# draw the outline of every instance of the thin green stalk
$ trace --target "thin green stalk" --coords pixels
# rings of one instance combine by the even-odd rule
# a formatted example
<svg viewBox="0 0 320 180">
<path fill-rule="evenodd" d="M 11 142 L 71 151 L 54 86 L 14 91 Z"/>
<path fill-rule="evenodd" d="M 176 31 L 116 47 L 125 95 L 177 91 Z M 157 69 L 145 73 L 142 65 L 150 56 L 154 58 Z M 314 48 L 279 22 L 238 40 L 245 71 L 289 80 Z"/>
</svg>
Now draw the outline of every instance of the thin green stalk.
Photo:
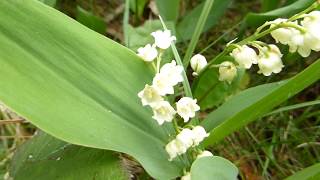
<svg viewBox="0 0 320 180">
<path fill-rule="evenodd" d="M 185 70 L 184 69 L 182 73 L 183 77 L 183 85 L 186 96 L 189 97 L 193 98 L 192 92 L 190 86 Z M 182 62 L 176 47 L 173 41 L 171 44 L 171 45 L 174 56 L 177 63 L 179 65 L 183 66 Z M 160 15 L 159 18 L 162 24 L 164 29 L 166 30 L 167 28 L 162 18 L 161 17 Z"/>
<path fill-rule="evenodd" d="M 289 21 L 293 21 L 298 19 L 302 17 L 303 17 L 303 15 L 310 12 L 318 7 L 320 3 L 319 1 L 317 1 L 314 3 L 306 9 L 302 11 L 288 19 Z"/>
<path fill-rule="evenodd" d="M 280 23 L 282 24 L 275 25 L 275 26 L 265 30 L 257 34 L 254 34 L 248 37 L 237 43 L 234 44 L 239 45 L 243 45 L 248 44 L 248 42 L 254 41 L 263 37 L 267 35 L 273 31 L 279 28 L 291 26 L 290 27 L 296 28 L 295 27 L 295 26 L 290 25 L 292 24 L 287 25 L 289 24 Z M 213 63 L 222 57 L 226 55 L 234 49 L 234 47 L 232 46 L 227 46 L 224 50 L 213 59 L 210 61 L 209 62 L 207 66 L 200 72 L 198 77 L 209 68 L 210 68 Z"/>
<path fill-rule="evenodd" d="M 125 46 L 128 47 L 129 45 L 128 33 L 129 17 L 129 16 L 130 0 L 126 0 L 125 3 L 125 8 L 123 20 L 123 26 L 124 40 Z"/>
<path fill-rule="evenodd" d="M 288 106 L 282 107 L 278 109 L 264 115 L 263 117 L 264 117 L 274 114 L 279 113 L 284 111 L 288 111 L 296 109 L 305 107 L 309 106 L 318 105 L 320 104 L 320 100 L 314 100 L 316 101 L 312 101 L 301 103 Z"/>
<path fill-rule="evenodd" d="M 206 0 L 197 24 L 191 40 L 185 55 L 183 59 L 183 65 L 185 69 L 188 67 L 190 60 L 191 57 L 195 49 L 197 43 L 204 27 L 208 16 L 212 7 L 214 0 Z"/>
<path fill-rule="evenodd" d="M 229 34 L 236 28 L 241 24 L 244 22 L 242 21 L 240 21 L 240 22 L 236 24 L 227 31 L 217 38 L 216 40 L 209 44 L 209 45 L 199 52 L 201 54 L 210 48 L 222 39 L 227 35 Z"/>
</svg>

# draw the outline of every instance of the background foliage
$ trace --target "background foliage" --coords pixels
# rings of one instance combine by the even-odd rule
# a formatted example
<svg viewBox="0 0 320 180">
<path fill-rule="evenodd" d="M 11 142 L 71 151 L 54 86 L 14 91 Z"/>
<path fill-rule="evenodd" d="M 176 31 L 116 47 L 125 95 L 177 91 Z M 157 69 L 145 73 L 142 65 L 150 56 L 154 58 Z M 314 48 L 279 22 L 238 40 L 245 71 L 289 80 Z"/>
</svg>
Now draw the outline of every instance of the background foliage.
<svg viewBox="0 0 320 180">
<path fill-rule="evenodd" d="M 270 84 L 248 90 L 235 97 L 241 90 L 261 84 L 276 82 L 282 79 L 291 78 L 314 62 L 319 57 L 319 53 L 315 53 L 306 60 L 295 54 L 286 54 L 284 58 L 286 70 L 279 75 L 266 78 L 251 72 L 243 73 L 231 86 L 217 81 L 215 71 L 209 71 L 192 84 L 196 98 L 206 97 L 200 104 L 206 111 L 200 116 L 215 120 L 202 122 L 210 128 L 218 126 L 225 118 L 219 120 L 219 114 L 226 114 L 222 106 L 208 116 L 208 114 L 229 99 L 229 104 L 235 102 L 234 108 L 246 102 L 238 99 L 249 93 L 248 97 L 254 98 L 249 92 L 260 93 L 267 97 L 264 101 L 259 98 L 254 102 L 262 106 L 274 97 L 276 102 L 262 111 L 252 115 L 249 121 L 259 119 L 210 147 L 214 154 L 224 156 L 240 167 L 240 177 L 248 179 L 281 179 L 320 161 L 319 131 L 319 102 L 300 109 L 295 108 L 266 115 L 267 111 L 280 103 L 284 106 L 317 100 L 320 91 L 318 82 L 289 100 L 281 102 L 299 92 L 302 86 L 296 88 L 295 83 L 303 82 L 306 86 L 319 79 L 319 61 L 313 65 L 313 73 L 309 72 L 285 82 Z M 68 27 L 64 33 L 57 27 L 50 26 L 37 29 L 41 23 L 41 18 L 30 22 L 33 28 L 25 29 L 25 35 L 20 35 L 21 29 L 10 31 L 10 27 L 17 26 L 24 28 L 19 23 L 20 19 L 27 10 L 16 12 L 15 16 L 8 16 L 17 10 L 13 3 L 11 11 L 1 11 L 0 25 L 2 58 L 10 51 L 10 58 L 25 57 L 36 60 L 33 65 L 50 61 L 54 64 L 57 57 L 62 57 L 58 47 L 62 46 L 75 54 L 66 53 L 63 58 L 81 60 L 83 67 L 92 67 L 86 79 L 80 72 L 84 72 L 83 68 L 79 67 L 79 74 L 67 73 L 70 64 L 60 65 L 51 70 L 55 74 L 66 76 L 70 79 L 82 79 L 82 83 L 94 79 L 100 86 L 114 95 L 106 97 L 104 92 L 99 92 L 92 86 L 86 87 L 82 84 L 72 85 L 86 94 L 99 104 L 99 99 L 113 100 L 126 94 L 129 88 L 133 97 L 147 80 L 147 76 L 136 75 L 147 69 L 140 63 L 136 64 L 135 57 L 132 52 L 121 53 L 126 50 L 120 48 L 118 58 L 105 55 L 118 49 L 109 49 L 112 43 L 106 44 L 104 39 L 68 20 L 56 26 Z M 180 53 L 187 52 L 188 42 L 196 30 L 195 24 L 205 2 L 196 0 L 176 1 L 150 1 L 144 0 L 130 1 L 130 8 L 125 8 L 124 2 L 111 0 L 105 1 L 95 0 L 89 1 L 43 0 L 46 4 L 55 8 L 95 31 L 124 44 L 126 35 L 128 39 L 128 47 L 135 50 L 140 46 L 153 40 L 145 37 L 161 26 L 156 16 L 159 11 L 169 26 L 176 34 L 179 40 L 177 46 Z M 267 0 L 255 1 L 222 1 L 216 0 L 212 5 L 199 41 L 195 47 L 195 52 L 202 52 L 208 59 L 212 58 L 223 49 L 225 44 L 236 37 L 240 38 L 253 32 L 254 28 L 268 20 L 279 17 L 287 17 L 310 5 L 313 1 L 303 0 L 271 1 Z M 106 171 L 98 171 L 102 174 L 119 167 L 119 177 L 130 175 L 140 179 L 149 178 L 132 157 L 126 157 L 106 151 L 85 148 L 73 145 L 68 145 L 45 134 L 41 133 L 22 147 L 13 160 L 11 174 L 17 178 L 30 173 L 29 169 L 38 165 L 54 167 L 51 172 L 54 178 L 54 173 L 74 160 L 85 161 L 98 155 L 105 157 L 98 162 L 93 163 L 91 169 L 86 169 L 89 176 L 91 171 L 97 171 L 105 160 L 113 162 Z M 8 164 L 16 147 L 33 134 L 36 128 L 6 109 L 2 107 L 0 124 L 1 132 L 1 164 L 3 176 L 8 170 Z M 3 69 L 2 83 L 10 83 L 10 88 L 1 84 L 2 92 L 1 99 L 5 101 L 8 96 L 20 99 L 17 92 L 29 97 L 29 103 L 18 103 L 13 106 L 25 109 L 29 105 L 39 104 L 37 109 L 29 108 L 30 115 L 51 111 L 49 107 L 41 107 L 41 103 L 31 98 L 40 94 L 36 91 L 27 91 L 23 88 L 16 88 L 17 84 L 23 84 L 25 77 L 19 82 L 10 80 L 13 74 L 14 62 L 1 64 Z M 93 139 L 90 134 L 83 134 L 78 119 L 85 119 L 83 127 L 91 126 L 87 112 L 83 108 L 69 128 L 73 131 L 64 132 L 58 129 L 46 130 L 66 134 L 87 136 Z M 65 108 L 79 108 L 78 105 L 69 106 L 63 105 L 60 112 L 54 115 L 46 116 L 50 121 L 50 126 L 57 124 L 69 127 L 66 123 L 72 118 L 63 113 Z M 237 116 L 230 114 L 231 120 L 221 125 L 238 129 L 237 124 L 246 124 L 248 112 L 244 112 Z M 123 93 L 113 91 L 107 85 L 119 83 L 123 77 L 136 78 Z M 37 143 L 43 138 L 53 142 L 49 149 L 58 149 L 52 154 L 45 145 L 42 149 L 28 149 L 28 144 Z M 114 74 L 113 68 L 121 63 L 128 55 L 132 61 L 125 61 L 127 65 L 122 64 L 120 68 L 127 67 L 130 74 Z M 104 104 L 114 113 L 136 116 L 134 112 L 144 111 L 142 109 L 125 109 L 126 113 L 120 112 L 119 108 Z M 31 50 L 32 54 L 18 52 L 16 44 L 22 41 L 34 43 L 22 44 L 22 48 Z M 208 141 L 215 142 L 222 137 L 219 132 L 230 132 L 221 127 Z M 24 63 L 22 58 L 20 62 L 27 69 L 20 69 L 17 73 L 33 71 L 32 64 Z M 81 30 L 83 34 L 69 34 L 65 37 L 70 22 L 75 31 Z M 156 131 L 155 125 L 147 125 L 137 124 L 138 128 Z M 104 78 L 106 71 L 111 71 L 116 80 L 108 83 L 108 78 Z M 303 174 L 311 174 L 317 170 L 316 165 L 296 177 L 306 177 Z M 111 68 L 97 67 L 108 61 L 102 59 L 113 59 Z M 49 43 L 40 39 L 47 38 L 50 33 L 61 34 L 60 38 L 51 37 Z M 136 158 L 154 150 L 150 147 L 145 153 L 142 147 Z M 34 87 L 47 86 L 39 77 L 31 77 L 40 80 L 41 84 L 34 84 Z M 166 141 L 163 132 L 157 132 L 160 141 Z M 90 145 L 71 138 L 66 140 L 83 145 Z M 26 32 L 39 32 L 38 36 L 28 37 Z M 63 176 L 71 178 L 81 174 L 70 173 Z M 77 157 L 73 152 L 83 152 L 86 156 Z M 123 10 L 130 15 L 128 19 L 122 18 Z M 74 40 L 76 36 L 79 41 L 68 44 L 68 38 Z M 58 83 L 49 89 L 65 87 Z M 100 138 L 109 135 L 101 129 Z M 20 161 L 26 161 L 24 168 L 19 167 Z M 282 101 L 276 95 L 283 90 Z M 34 172 L 36 176 L 41 175 L 41 170 Z M 40 116 L 38 126 L 46 129 L 44 124 L 40 125 Z M 44 100 L 57 101 L 43 96 Z M 270 38 L 265 38 L 266 42 L 273 42 Z M 286 48 L 282 46 L 282 52 L 288 52 Z M 138 100 L 132 100 L 132 104 L 138 104 Z M 145 139 L 141 138 L 141 144 L 145 144 Z M 29 151 L 33 157 L 29 162 Z M 67 97 L 62 103 L 70 102 Z M 53 15 L 51 21 L 58 21 Z M 63 82 L 57 75 L 57 82 Z M 81 163 L 75 169 L 82 169 Z M 293 89 L 291 93 L 287 93 L 287 89 Z M 148 112 L 140 112 L 148 117 Z M 120 151 L 128 153 L 128 148 Z M 40 156 L 36 154 L 35 150 L 39 150 Z M 0 8 L 6 1 L 0 3 Z M 49 71 L 44 67 L 42 71 Z M 161 170 L 152 170 L 156 173 Z M 172 54 L 165 55 L 170 58 Z M 252 108 L 252 113 L 257 109 Z M 120 147 L 114 146 L 114 150 Z M 11 21 L 7 20 L 14 17 Z"/>
</svg>

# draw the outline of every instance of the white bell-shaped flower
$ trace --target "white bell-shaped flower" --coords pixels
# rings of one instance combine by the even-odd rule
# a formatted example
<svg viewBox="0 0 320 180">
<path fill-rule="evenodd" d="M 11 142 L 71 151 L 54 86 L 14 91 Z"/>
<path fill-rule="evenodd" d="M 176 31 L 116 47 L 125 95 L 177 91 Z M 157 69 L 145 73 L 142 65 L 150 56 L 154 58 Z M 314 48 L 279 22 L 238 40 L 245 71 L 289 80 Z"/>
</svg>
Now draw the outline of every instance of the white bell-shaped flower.
<svg viewBox="0 0 320 180">
<path fill-rule="evenodd" d="M 209 132 L 208 134 L 202 126 L 197 126 L 192 129 L 192 130 L 194 134 L 194 138 L 193 139 L 194 143 L 193 146 L 196 146 L 200 144 L 205 138 L 209 136 Z"/>
<path fill-rule="evenodd" d="M 138 52 L 138 56 L 139 56 L 145 61 L 150 62 L 154 60 L 157 56 L 158 54 L 157 50 L 154 45 L 147 44 L 146 46 L 142 47 L 141 47 L 137 50 Z"/>
<path fill-rule="evenodd" d="M 296 34 L 300 32 L 294 28 L 290 27 L 282 27 L 284 28 L 279 28 L 275 30 L 270 33 L 272 37 L 276 40 L 277 44 L 279 41 L 280 43 L 285 45 L 289 44 L 292 39 L 292 37 Z M 275 23 L 270 26 L 271 28 L 278 24 L 282 22 L 286 22 L 287 20 L 288 19 L 283 19 L 279 18 L 271 22 Z M 294 24 L 297 24 L 295 21 Z M 290 23 L 292 23 L 291 21 Z"/>
<path fill-rule="evenodd" d="M 319 23 L 320 21 L 320 11 L 313 11 L 309 13 L 304 16 L 303 23 L 301 23 L 305 25 L 304 26 L 308 24 L 310 24 Z"/>
<path fill-rule="evenodd" d="M 153 83 L 152 85 L 161 96 L 163 96 L 167 94 L 174 94 L 174 89 L 172 83 L 171 84 L 172 80 L 166 74 L 158 73 L 157 73 L 153 79 Z"/>
<path fill-rule="evenodd" d="M 185 175 L 181 177 L 181 180 L 191 180 L 191 173 L 189 172 L 185 173 L 187 174 L 183 174 Z"/>
<path fill-rule="evenodd" d="M 289 51 L 292 53 L 298 51 L 298 53 L 304 57 L 308 56 L 310 54 L 311 50 L 310 48 L 304 45 L 305 39 L 304 33 L 303 35 L 300 31 L 296 30 L 294 31 L 293 29 L 293 33 L 290 35 L 292 36 L 290 41 L 288 43 L 289 47 Z"/>
<path fill-rule="evenodd" d="M 198 154 L 196 158 L 198 159 L 204 157 L 210 157 L 214 155 L 209 151 L 205 151 L 207 150 L 203 151 L 199 154 Z"/>
<path fill-rule="evenodd" d="M 205 57 L 204 56 L 200 54 L 197 54 L 193 56 L 190 61 L 191 68 L 193 69 L 194 73 L 196 73 L 196 75 L 200 73 L 203 68 L 207 65 L 207 61 Z"/>
<path fill-rule="evenodd" d="M 200 110 L 200 108 L 197 104 L 197 100 L 189 97 L 184 97 L 180 99 L 176 104 L 177 109 L 177 113 L 184 119 L 184 122 L 188 122 L 191 117 L 192 119 L 195 115 L 195 112 Z"/>
<path fill-rule="evenodd" d="M 304 33 L 304 40 L 303 49 L 310 49 L 318 52 L 319 50 L 320 52 L 320 35 L 319 31 L 320 27 L 320 11 L 314 11 L 306 15 L 306 17 L 301 21 L 302 27 L 304 27 L 306 29 L 306 33 Z M 304 57 L 308 56 L 311 53 L 307 54 L 307 52 L 305 56 L 301 55 Z"/>
<path fill-rule="evenodd" d="M 284 66 L 281 59 L 282 55 L 278 47 L 274 45 L 269 45 L 269 48 L 264 48 L 263 53 L 262 51 L 261 56 L 258 60 L 258 63 L 259 69 L 258 73 L 261 73 L 266 76 L 270 76 L 273 73 L 279 73 L 282 69 Z"/>
<path fill-rule="evenodd" d="M 166 145 L 165 149 L 166 151 L 169 155 L 169 161 L 172 161 L 175 157 L 184 153 L 187 151 L 186 147 L 180 142 L 175 139 L 171 141 Z"/>
<path fill-rule="evenodd" d="M 237 69 L 233 63 L 229 61 L 224 61 L 226 62 L 221 63 L 219 69 L 219 80 L 222 81 L 226 81 L 230 84 L 236 76 L 237 74 Z"/>
<path fill-rule="evenodd" d="M 157 90 L 153 87 L 147 84 L 146 84 L 144 89 L 138 93 L 138 97 L 141 98 L 141 103 L 142 101 L 143 106 L 149 105 L 152 106 L 157 103 L 163 100 L 163 99 L 159 94 Z"/>
<path fill-rule="evenodd" d="M 175 60 L 173 60 L 169 63 L 167 63 L 162 66 L 160 70 L 160 74 L 163 76 L 166 76 L 168 80 L 168 83 L 172 86 L 174 86 L 178 84 L 178 83 L 183 81 L 183 75 L 182 77 L 183 67 L 179 65 L 177 65 Z"/>
<path fill-rule="evenodd" d="M 193 141 L 194 135 L 193 131 L 187 128 L 184 129 L 177 135 L 176 140 L 182 143 L 187 149 L 193 145 Z"/>
<path fill-rule="evenodd" d="M 251 64 L 257 64 L 257 61 L 258 57 L 254 49 L 251 48 L 246 45 L 243 45 L 243 46 L 233 49 L 233 50 L 230 54 L 235 60 L 239 65 L 241 67 L 248 69 L 253 65 Z"/>
<path fill-rule="evenodd" d="M 154 115 L 151 117 L 153 118 L 157 121 L 159 125 L 161 125 L 165 122 L 171 122 L 174 117 L 174 116 L 176 113 L 176 112 L 172 106 L 171 106 L 169 102 L 165 101 L 161 101 L 153 105 L 152 107 Z"/>
<path fill-rule="evenodd" d="M 169 30 L 165 30 L 163 31 L 160 30 L 153 32 L 150 34 L 154 37 L 155 41 L 155 45 L 160 48 L 162 49 L 166 49 L 170 47 L 171 43 L 171 42 L 176 40 L 176 37 L 175 36 L 171 36 L 171 31 Z"/>
</svg>

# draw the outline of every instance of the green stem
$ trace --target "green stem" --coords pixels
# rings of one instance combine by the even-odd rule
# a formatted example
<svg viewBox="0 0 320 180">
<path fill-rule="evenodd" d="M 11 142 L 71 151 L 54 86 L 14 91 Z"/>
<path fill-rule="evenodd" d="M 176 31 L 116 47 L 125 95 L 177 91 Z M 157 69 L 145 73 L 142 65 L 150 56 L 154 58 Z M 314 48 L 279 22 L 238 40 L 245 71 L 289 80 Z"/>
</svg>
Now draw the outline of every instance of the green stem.
<svg viewBox="0 0 320 180">
<path fill-rule="evenodd" d="M 201 54 L 210 48 L 217 43 L 227 35 L 231 33 L 235 28 L 239 27 L 240 24 L 244 22 L 241 21 L 240 22 L 236 24 L 227 31 L 221 35 L 221 36 L 211 43 L 209 45 L 199 52 L 199 54 Z"/>
<path fill-rule="evenodd" d="M 320 3 L 318 1 L 314 3 L 306 9 L 302 11 L 288 19 L 288 21 L 292 21 L 302 18 L 304 14 L 308 13 L 314 10 L 318 7 Z"/>
<path fill-rule="evenodd" d="M 289 22 L 289 21 L 293 21 L 302 17 L 303 15 L 304 14 L 309 12 L 315 9 L 319 6 L 320 2 L 316 2 L 314 3 L 306 9 L 297 14 L 290 18 L 288 20 L 289 23 L 280 23 L 262 32 L 259 32 L 266 26 L 270 24 L 266 23 L 264 24 L 258 28 L 257 32 L 245 39 L 237 43 L 239 46 L 244 45 L 251 41 L 253 41 L 261 38 L 265 36 L 275 30 L 279 28 L 286 27 L 290 27 L 295 28 L 303 33 L 305 32 L 305 29 L 303 27 L 299 27 L 301 26 Z M 234 49 L 232 48 L 228 48 L 228 47 L 224 49 L 224 50 L 208 63 L 208 65 L 199 73 L 198 77 L 210 67 L 214 62 L 227 54 Z"/>
<path fill-rule="evenodd" d="M 172 122 L 173 122 L 173 126 L 177 134 L 181 131 L 180 130 L 176 119 L 174 118 Z"/>
<path fill-rule="evenodd" d="M 162 53 L 160 52 L 157 58 L 157 63 L 156 70 L 158 74 L 160 71 L 161 62 L 162 58 L 161 59 Z"/>
<path fill-rule="evenodd" d="M 182 73 L 183 79 L 183 85 L 186 96 L 189 97 L 193 98 L 192 92 L 190 86 L 185 70 L 184 69 Z M 176 60 L 177 64 L 183 66 L 181 59 L 174 43 L 175 42 L 171 42 L 171 45 L 174 56 Z M 167 30 L 167 28 L 162 18 L 161 17 L 160 15 L 159 18 L 162 24 L 164 29 Z"/>
<path fill-rule="evenodd" d="M 129 16 L 130 0 L 126 0 L 125 3 L 125 8 L 123 20 L 123 25 L 124 41 L 126 47 L 130 46 L 129 45 L 128 34 Z"/>
<path fill-rule="evenodd" d="M 185 69 L 188 67 L 191 57 L 195 49 L 197 43 L 199 39 L 206 22 L 207 18 L 209 14 L 214 1 L 215 0 L 206 0 L 206 2 L 204 4 L 201 14 L 197 23 L 196 27 L 189 45 L 185 55 L 183 59 L 183 65 Z"/>
</svg>

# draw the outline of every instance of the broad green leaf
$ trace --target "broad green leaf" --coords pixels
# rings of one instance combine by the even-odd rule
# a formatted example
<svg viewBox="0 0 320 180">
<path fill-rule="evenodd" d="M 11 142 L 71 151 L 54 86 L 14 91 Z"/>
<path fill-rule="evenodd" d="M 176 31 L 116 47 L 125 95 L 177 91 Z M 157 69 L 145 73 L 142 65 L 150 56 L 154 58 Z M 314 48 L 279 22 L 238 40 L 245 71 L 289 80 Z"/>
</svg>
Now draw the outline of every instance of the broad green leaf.
<svg viewBox="0 0 320 180">
<path fill-rule="evenodd" d="M 265 22 L 269 20 L 272 20 L 276 18 L 283 17 L 288 17 L 293 15 L 303 10 L 316 1 L 314 0 L 299 0 L 287 6 L 283 7 L 270 11 L 263 13 L 248 13 L 245 18 L 244 20 L 246 24 L 247 25 L 251 26 L 256 27 L 263 24 Z"/>
<path fill-rule="evenodd" d="M 204 110 L 216 107 L 226 100 L 226 98 L 239 90 L 239 86 L 246 80 L 245 71 L 241 69 L 238 69 L 238 73 L 237 76 L 231 84 L 229 84 L 226 82 L 219 81 L 219 74 L 216 69 L 211 69 L 206 71 L 198 78 L 199 78 L 195 84 L 193 84 L 193 93 L 195 98 L 197 99 L 200 106 L 202 110 Z"/>
<path fill-rule="evenodd" d="M 44 3 L 49 6 L 54 7 L 56 6 L 57 0 L 39 0 L 39 1 Z"/>
<path fill-rule="evenodd" d="M 170 21 L 175 22 L 177 19 L 179 15 L 179 10 L 180 0 L 155 0 L 157 7 L 158 10 L 160 14 L 165 21 Z"/>
<path fill-rule="evenodd" d="M 96 16 L 84 9 L 79 6 L 77 6 L 77 15 L 76 17 L 77 21 L 91 29 L 101 34 L 104 34 L 106 31 L 106 25 L 104 21 L 99 17 Z"/>
<path fill-rule="evenodd" d="M 17 180 L 26 180 L 43 179 L 52 180 L 60 179 L 66 180 L 85 179 L 108 180 L 125 180 L 129 178 L 127 173 L 123 168 L 120 160 L 117 154 L 111 151 L 90 148 L 69 144 L 59 140 L 47 134 L 41 132 L 17 149 L 10 168 L 10 176 Z"/>
<path fill-rule="evenodd" d="M 276 0 L 262 0 L 261 7 L 261 11 L 264 12 L 270 11 L 276 9 L 279 5 L 281 2 L 282 1 Z"/>
<path fill-rule="evenodd" d="M 215 156 L 211 157 L 203 157 L 198 159 L 192 164 L 191 169 L 191 179 L 200 180 L 208 180 L 212 179 L 217 180 L 235 180 L 237 179 L 238 171 L 237 167 L 228 160 L 218 156 Z"/>
<path fill-rule="evenodd" d="M 194 26 L 198 19 L 202 11 L 204 4 L 205 3 L 201 3 L 186 15 L 183 18 L 180 23 L 178 23 L 176 32 L 177 30 L 178 39 L 179 41 L 183 41 L 191 39 L 192 35 L 194 32 L 196 27 Z M 203 29 L 203 32 L 207 31 L 218 23 L 221 18 L 221 17 L 227 9 L 232 0 L 215 0 L 213 4 L 209 14 L 205 25 Z"/>
<path fill-rule="evenodd" d="M 320 178 L 320 163 L 317 163 L 298 172 L 289 177 L 288 177 L 284 180 L 319 180 Z"/>
<path fill-rule="evenodd" d="M 2 0 L 0 4 L 0 61 L 1 73 L 6 75 L 0 76 L 0 100 L 20 115 L 27 119 L 44 131 L 55 137 L 74 144 L 126 153 L 137 159 L 151 176 L 158 179 L 170 179 L 180 175 L 182 164 L 178 161 L 169 162 L 164 147 L 168 140 L 168 136 L 160 126 L 151 118 L 152 114 L 148 108 L 142 106 L 137 94 L 143 88 L 146 83 L 150 83 L 153 75 L 152 71 L 134 52 L 87 28 L 65 15 L 34 0 L 27 1 L 15 0 Z"/>
<path fill-rule="evenodd" d="M 307 68 L 289 80 L 270 84 L 267 84 L 248 89 L 240 93 L 232 98 L 217 109 L 209 114 L 207 118 L 201 124 L 209 131 L 211 131 L 210 135 L 204 143 L 206 146 L 215 143 L 236 130 L 245 126 L 250 122 L 255 120 L 271 110 L 286 100 L 318 80 L 320 77 L 320 60 L 317 60 Z"/>
</svg>

